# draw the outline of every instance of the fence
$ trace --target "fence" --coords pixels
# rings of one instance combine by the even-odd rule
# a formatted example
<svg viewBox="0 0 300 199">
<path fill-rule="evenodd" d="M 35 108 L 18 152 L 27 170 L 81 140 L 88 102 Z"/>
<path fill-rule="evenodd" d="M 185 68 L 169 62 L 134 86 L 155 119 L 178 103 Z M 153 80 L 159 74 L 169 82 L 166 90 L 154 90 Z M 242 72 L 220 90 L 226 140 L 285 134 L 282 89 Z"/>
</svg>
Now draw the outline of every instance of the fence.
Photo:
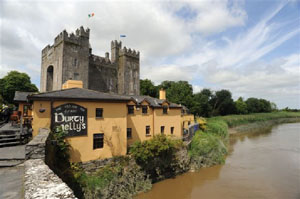
<svg viewBox="0 0 300 199">
<path fill-rule="evenodd" d="M 187 141 L 187 142 L 191 141 L 191 140 L 195 134 L 196 131 L 199 130 L 199 123 L 194 123 L 196 124 L 192 124 L 188 126 L 188 129 L 185 129 L 183 135 L 183 141 Z"/>
</svg>

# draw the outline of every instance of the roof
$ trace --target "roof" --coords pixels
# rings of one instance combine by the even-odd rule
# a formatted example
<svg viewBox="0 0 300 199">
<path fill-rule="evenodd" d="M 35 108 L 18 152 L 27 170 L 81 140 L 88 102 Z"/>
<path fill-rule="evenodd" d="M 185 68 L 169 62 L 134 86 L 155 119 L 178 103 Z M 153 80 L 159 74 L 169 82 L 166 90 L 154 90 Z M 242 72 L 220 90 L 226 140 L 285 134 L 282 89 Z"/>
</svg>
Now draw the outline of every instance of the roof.
<svg viewBox="0 0 300 199">
<path fill-rule="evenodd" d="M 168 100 L 163 100 L 155 98 L 148 96 L 129 96 L 136 101 L 137 104 L 141 104 L 143 101 L 147 101 L 150 105 L 151 106 L 157 108 L 163 107 L 162 106 L 162 104 L 165 102 L 169 104 L 169 108 L 181 108 L 181 105 L 180 105 L 173 103 L 166 101 Z"/>
<path fill-rule="evenodd" d="M 36 92 L 27 92 L 17 91 L 15 92 L 14 101 L 19 102 L 27 102 L 27 96 L 32 94 Z"/>
<path fill-rule="evenodd" d="M 97 100 L 104 101 L 108 101 L 106 100 L 113 101 L 129 101 L 132 99 L 129 97 L 115 94 L 105 93 L 87 89 L 81 88 L 69 88 L 71 89 L 66 89 L 47 92 L 41 93 L 28 96 L 28 99 L 33 100 L 47 100 L 52 99 L 61 100 L 65 100 L 69 99 L 78 100 L 99 101 Z"/>
<path fill-rule="evenodd" d="M 166 100 L 162 100 L 148 96 L 141 96 L 125 95 L 121 95 L 96 91 L 82 88 L 71 88 L 69 89 L 65 89 L 35 94 L 28 96 L 29 101 L 30 100 L 48 100 L 52 99 L 57 100 L 77 100 L 98 101 L 125 101 L 127 102 L 131 100 L 135 101 L 137 104 L 141 104 L 143 101 L 147 101 L 150 105 L 152 107 L 157 108 L 161 108 L 163 103 L 165 102 L 169 104 L 169 108 L 180 108 L 183 106 L 173 103 L 171 103 Z"/>
</svg>

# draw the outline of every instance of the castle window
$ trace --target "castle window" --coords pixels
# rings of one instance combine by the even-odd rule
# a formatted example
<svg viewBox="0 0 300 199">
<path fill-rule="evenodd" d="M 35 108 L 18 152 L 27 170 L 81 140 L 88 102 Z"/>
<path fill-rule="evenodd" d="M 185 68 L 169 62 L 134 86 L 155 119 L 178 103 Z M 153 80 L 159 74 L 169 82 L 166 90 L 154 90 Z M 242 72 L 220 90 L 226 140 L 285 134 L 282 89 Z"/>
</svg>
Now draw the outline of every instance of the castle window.
<svg viewBox="0 0 300 199">
<path fill-rule="evenodd" d="M 161 126 L 161 134 L 165 134 L 164 133 L 165 126 Z"/>
<path fill-rule="evenodd" d="M 128 114 L 134 114 L 134 106 L 132 105 L 128 105 Z"/>
<path fill-rule="evenodd" d="M 75 57 L 74 62 L 73 64 L 75 68 L 76 67 L 78 66 L 78 61 Z"/>
<path fill-rule="evenodd" d="M 142 106 L 142 112 L 143 114 L 147 114 L 147 108 L 148 110 L 147 106 L 143 105 L 145 106 Z"/>
<path fill-rule="evenodd" d="M 174 132 L 174 127 L 171 127 L 171 134 L 175 133 Z"/>
<path fill-rule="evenodd" d="M 132 128 L 127 128 L 127 137 L 128 139 L 132 138 Z"/>
<path fill-rule="evenodd" d="M 79 73 L 74 73 L 74 80 L 79 80 Z"/>
<path fill-rule="evenodd" d="M 146 126 L 146 136 L 150 136 L 150 126 Z"/>
<path fill-rule="evenodd" d="M 93 149 L 103 148 L 104 144 L 104 135 L 103 133 L 99 133 L 97 134 L 93 134 Z"/>
<path fill-rule="evenodd" d="M 96 118 L 103 118 L 103 108 L 96 108 Z"/>
<path fill-rule="evenodd" d="M 167 114 L 168 110 L 168 107 L 167 106 L 163 106 L 163 114 Z"/>
</svg>

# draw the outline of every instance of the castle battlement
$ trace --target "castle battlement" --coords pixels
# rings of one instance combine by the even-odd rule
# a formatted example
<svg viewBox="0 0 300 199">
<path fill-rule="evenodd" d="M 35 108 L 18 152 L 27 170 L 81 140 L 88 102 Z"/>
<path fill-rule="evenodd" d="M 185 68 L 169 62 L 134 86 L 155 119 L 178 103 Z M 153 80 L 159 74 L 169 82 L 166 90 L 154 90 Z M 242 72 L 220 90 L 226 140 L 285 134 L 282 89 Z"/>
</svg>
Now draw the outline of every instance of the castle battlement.
<svg viewBox="0 0 300 199">
<path fill-rule="evenodd" d="M 120 56 L 123 55 L 129 56 L 135 58 L 139 59 L 140 54 L 139 51 L 136 51 L 130 48 L 128 50 L 126 47 L 122 47 L 124 48 L 120 50 Z"/>
<path fill-rule="evenodd" d="M 122 43 L 120 40 L 119 42 L 116 40 L 112 41 L 111 42 L 111 48 L 116 48 L 121 49 L 122 45 Z"/>
<path fill-rule="evenodd" d="M 65 30 L 64 30 L 58 35 L 57 36 L 54 40 L 54 45 L 56 45 L 63 41 L 64 41 L 80 45 L 80 39 L 81 41 L 84 37 L 85 38 L 89 39 L 90 30 L 89 28 L 85 29 L 81 26 L 80 28 L 76 29 L 75 34 L 73 33 L 69 33 Z"/>
<path fill-rule="evenodd" d="M 107 57 L 103 57 L 95 55 L 91 55 L 91 59 L 90 60 L 94 62 L 94 63 L 98 65 L 101 64 L 99 65 L 104 64 L 111 64 L 110 58 L 109 60 Z"/>
</svg>

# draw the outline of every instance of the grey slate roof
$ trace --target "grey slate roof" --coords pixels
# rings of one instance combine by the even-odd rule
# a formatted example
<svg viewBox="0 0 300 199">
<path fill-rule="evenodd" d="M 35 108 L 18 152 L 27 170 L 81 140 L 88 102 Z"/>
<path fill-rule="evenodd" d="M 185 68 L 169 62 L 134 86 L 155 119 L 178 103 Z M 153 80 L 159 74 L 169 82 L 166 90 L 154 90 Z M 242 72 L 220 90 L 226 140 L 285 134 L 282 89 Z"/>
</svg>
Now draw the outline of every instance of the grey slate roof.
<svg viewBox="0 0 300 199">
<path fill-rule="evenodd" d="M 32 94 L 35 92 L 25 92 L 17 91 L 15 92 L 14 101 L 19 102 L 27 102 L 27 96 Z"/>
<path fill-rule="evenodd" d="M 33 100 L 37 100 L 62 99 L 88 100 L 101 100 L 107 101 L 105 100 L 114 101 L 127 101 L 131 100 L 130 97 L 115 94 L 105 93 L 87 89 L 79 88 L 69 88 L 71 89 L 66 89 L 53 91 L 36 94 L 29 96 L 28 95 L 28 99 Z"/>
<path fill-rule="evenodd" d="M 35 94 L 28 96 L 29 101 L 30 100 L 46 100 L 53 99 L 60 100 L 58 99 L 65 100 L 71 99 L 75 100 L 100 101 L 128 101 L 132 100 L 139 104 L 145 100 L 149 103 L 151 107 L 157 108 L 161 108 L 164 101 L 168 103 L 170 108 L 180 108 L 183 106 L 172 103 L 171 103 L 166 100 L 162 100 L 148 96 L 141 96 L 125 95 L 121 95 L 101 92 L 87 89 L 79 88 L 69 88 L 71 89 L 66 89 Z"/>
<path fill-rule="evenodd" d="M 169 105 L 170 108 L 181 108 L 181 105 L 175 104 L 176 103 L 171 103 L 166 100 L 163 100 L 155 98 L 148 96 L 131 96 L 132 100 L 133 99 L 139 104 L 145 100 L 151 105 L 149 106 L 155 107 L 157 108 L 162 107 L 162 103 L 166 101 Z"/>
</svg>

